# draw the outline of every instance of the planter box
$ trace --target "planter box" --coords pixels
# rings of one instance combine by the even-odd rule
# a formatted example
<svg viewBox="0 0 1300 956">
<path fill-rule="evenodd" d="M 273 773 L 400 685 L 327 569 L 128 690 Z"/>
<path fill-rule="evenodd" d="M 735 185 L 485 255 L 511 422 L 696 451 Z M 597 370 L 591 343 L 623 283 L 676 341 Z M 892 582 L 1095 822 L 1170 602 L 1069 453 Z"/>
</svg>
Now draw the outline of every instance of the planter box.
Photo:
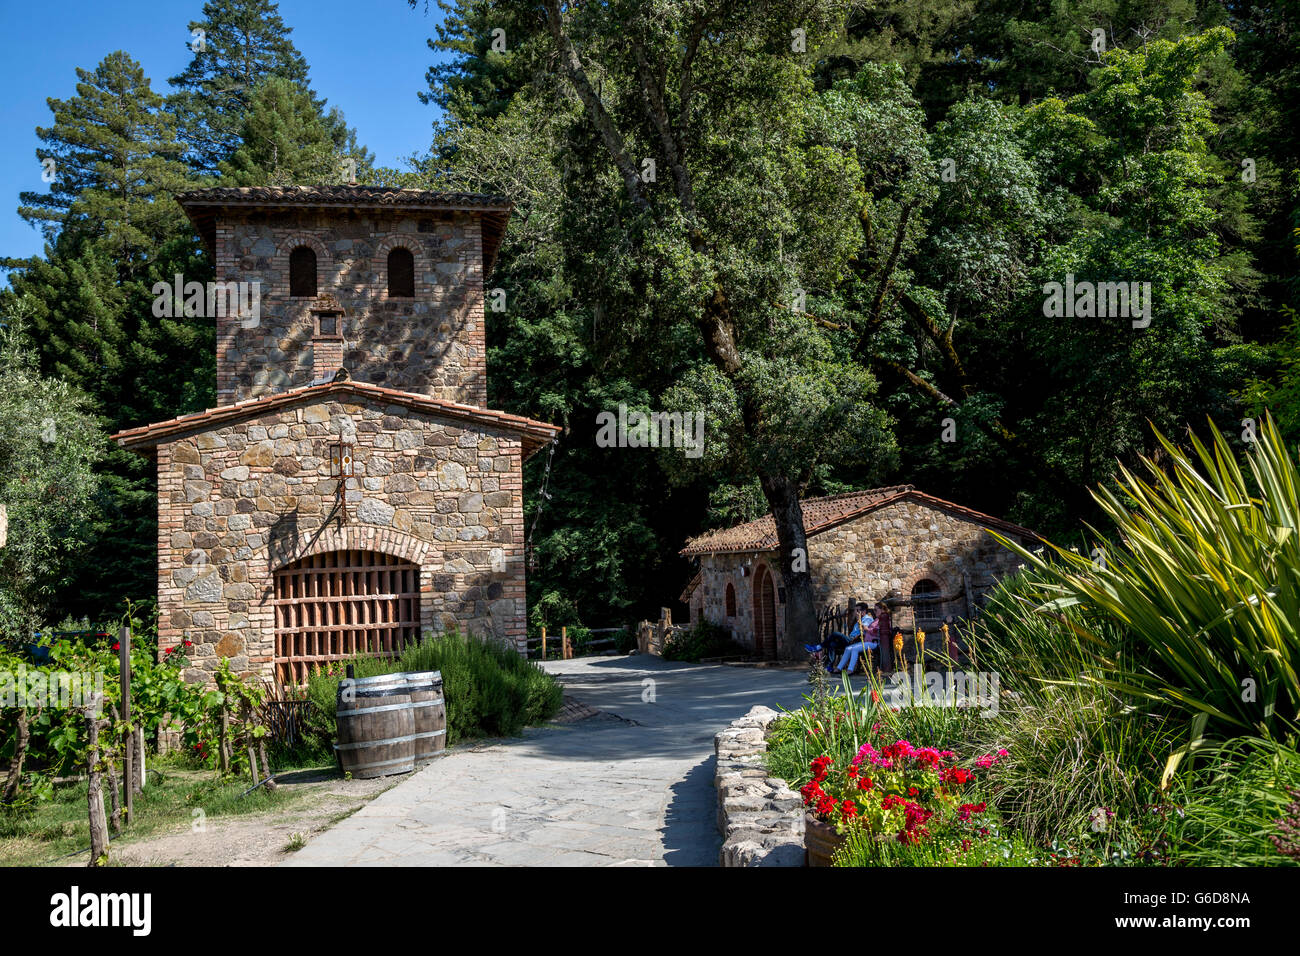
<svg viewBox="0 0 1300 956">
<path fill-rule="evenodd" d="M 845 843 L 847 838 L 837 833 L 832 825 L 818 820 L 810 815 L 806 815 L 804 836 L 806 860 L 806 865 L 810 867 L 830 867 L 832 854 Z"/>
</svg>

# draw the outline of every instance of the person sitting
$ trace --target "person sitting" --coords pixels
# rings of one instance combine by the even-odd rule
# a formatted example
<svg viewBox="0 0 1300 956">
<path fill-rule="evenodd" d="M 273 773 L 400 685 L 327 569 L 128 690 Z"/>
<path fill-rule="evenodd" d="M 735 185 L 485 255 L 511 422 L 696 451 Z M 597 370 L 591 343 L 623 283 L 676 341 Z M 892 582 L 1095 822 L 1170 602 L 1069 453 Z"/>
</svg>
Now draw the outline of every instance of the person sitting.
<svg viewBox="0 0 1300 956">
<path fill-rule="evenodd" d="M 878 648 L 878 620 L 873 617 L 865 604 L 859 605 L 861 617 L 849 637 L 857 639 L 844 650 L 838 662 L 831 672 L 838 673 L 847 670 L 850 674 L 856 669 L 859 658 L 863 652 Z"/>
<path fill-rule="evenodd" d="M 820 643 L 802 645 L 810 654 L 814 654 L 825 651 L 828 661 L 838 660 L 850 643 L 858 634 L 861 615 L 866 612 L 868 605 L 864 602 L 856 602 L 856 618 L 854 627 L 848 636 L 838 631 L 832 632 Z M 832 670 L 828 664 L 827 670 Z"/>
<path fill-rule="evenodd" d="M 878 645 L 877 635 L 878 625 L 870 610 L 870 606 L 865 602 L 859 602 L 856 606 L 857 619 L 848 636 L 836 632 L 829 636 L 823 644 L 803 646 L 812 654 L 825 649 L 833 653 L 828 657 L 827 670 L 831 673 L 839 673 L 848 664 L 851 673 L 860 655 L 867 649 L 875 649 Z M 834 665 L 829 662 L 838 660 Z"/>
</svg>

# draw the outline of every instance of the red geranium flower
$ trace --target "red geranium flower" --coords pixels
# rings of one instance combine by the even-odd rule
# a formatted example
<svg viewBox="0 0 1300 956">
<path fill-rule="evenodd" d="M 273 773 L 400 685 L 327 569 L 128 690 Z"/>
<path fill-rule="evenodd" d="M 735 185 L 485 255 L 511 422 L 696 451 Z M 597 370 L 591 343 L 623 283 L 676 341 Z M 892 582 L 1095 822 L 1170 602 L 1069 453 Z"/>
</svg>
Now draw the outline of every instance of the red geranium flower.
<svg viewBox="0 0 1300 956">
<path fill-rule="evenodd" d="M 117 652 L 120 648 L 120 643 L 116 642 L 112 645 L 112 650 Z"/>
</svg>

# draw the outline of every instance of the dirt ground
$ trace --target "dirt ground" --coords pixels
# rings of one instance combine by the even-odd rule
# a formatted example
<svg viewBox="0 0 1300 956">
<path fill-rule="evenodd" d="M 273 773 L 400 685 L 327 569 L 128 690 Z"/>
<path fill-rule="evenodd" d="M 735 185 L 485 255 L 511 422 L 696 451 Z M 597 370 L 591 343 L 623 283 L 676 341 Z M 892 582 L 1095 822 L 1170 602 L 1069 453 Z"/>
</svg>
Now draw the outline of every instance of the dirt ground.
<svg viewBox="0 0 1300 956">
<path fill-rule="evenodd" d="M 288 806 L 264 814 L 218 817 L 207 820 L 201 833 L 185 824 L 169 832 L 157 832 L 135 840 L 125 837 L 112 841 L 110 855 L 114 866 L 272 866 L 287 858 L 289 844 L 298 834 L 305 843 L 403 779 L 403 775 L 367 780 L 345 780 L 324 771 L 300 771 L 276 778 L 278 786 L 298 794 L 298 799 Z M 76 859 L 66 865 L 84 867 L 84 860 Z"/>
</svg>

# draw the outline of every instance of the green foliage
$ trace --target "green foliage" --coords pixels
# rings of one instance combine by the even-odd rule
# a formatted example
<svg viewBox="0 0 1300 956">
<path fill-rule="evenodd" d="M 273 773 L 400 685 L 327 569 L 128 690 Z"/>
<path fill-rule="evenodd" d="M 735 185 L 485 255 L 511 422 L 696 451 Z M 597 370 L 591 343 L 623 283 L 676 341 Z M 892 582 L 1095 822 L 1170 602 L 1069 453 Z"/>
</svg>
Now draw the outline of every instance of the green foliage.
<svg viewBox="0 0 1300 956">
<path fill-rule="evenodd" d="M 1275 742 L 1243 738 L 1198 752 L 1192 771 L 1184 776 L 1170 796 L 1175 809 L 1163 816 L 1173 864 L 1193 866 L 1257 866 L 1298 865 L 1300 860 L 1283 856 L 1275 840 L 1284 838 L 1280 822 L 1291 813 L 1300 787 L 1300 753 L 1295 749 L 1294 740 Z"/>
<path fill-rule="evenodd" d="M 343 169 L 343 155 L 337 151 L 331 132 L 309 91 L 281 77 L 270 77 L 257 86 L 251 97 L 240 128 L 240 143 L 228 159 L 220 164 L 223 180 L 235 185 L 323 185 L 347 181 Z"/>
<path fill-rule="evenodd" d="M 0 552 L 0 641 L 14 645 L 26 641 L 59 606 L 59 588 L 67 585 L 66 566 L 69 556 L 85 542 L 99 484 L 94 465 L 104 456 L 103 439 L 87 409 L 87 398 L 64 381 L 42 377 L 26 335 L 23 311 L 18 311 L 0 331 L 0 501 L 5 503 L 8 523 L 7 540 Z"/>
<path fill-rule="evenodd" d="M 661 656 L 668 661 L 698 662 L 705 658 L 746 655 L 745 649 L 735 642 L 729 629 L 703 618 L 687 629 L 673 633 L 666 639 Z"/>
<path fill-rule="evenodd" d="M 480 737 L 517 736 L 524 727 L 547 721 L 560 707 L 564 693 L 554 678 L 510 648 L 450 631 L 426 637 L 420 643 L 410 645 L 397 660 L 360 657 L 350 660 L 356 679 L 398 672 L 441 671 L 446 708 L 448 745 Z M 310 677 L 307 694 L 313 703 L 307 731 L 310 745 L 320 752 L 331 753 L 336 731 L 335 713 L 339 681 L 345 677 L 345 664 L 337 664 Z"/>
<path fill-rule="evenodd" d="M 187 157 L 197 172 L 214 175 L 239 147 L 260 149 L 265 147 L 248 139 L 248 113 L 258 93 L 274 81 L 284 81 L 307 95 L 314 118 L 328 125 L 331 139 L 341 148 L 355 145 L 355 136 L 336 110 L 324 113 L 325 102 L 308 91 L 309 67 L 291 40 L 292 28 L 285 24 L 273 0 L 207 0 L 202 11 L 202 19 L 189 22 L 191 59 L 185 70 L 168 81 L 176 89 L 169 101 L 169 109 L 184 120 L 183 135 L 188 148 Z M 360 162 L 366 157 L 363 149 L 356 154 Z M 280 162 L 289 163 L 293 157 L 280 156 Z M 202 31 L 201 44 L 195 31 Z"/>
<path fill-rule="evenodd" d="M 1244 470 L 1225 436 L 1214 428 L 1209 448 L 1193 435 L 1189 454 L 1159 434 L 1163 461 L 1144 461 L 1146 477 L 1124 470 L 1120 491 L 1102 490 L 1095 496 L 1124 544 L 1107 548 L 1105 563 L 1055 547 L 1058 561 L 1049 561 L 1005 541 L 1025 557 L 1040 576 L 1035 595 L 1044 614 L 1079 607 L 1086 617 L 1072 624 L 1089 671 L 1085 679 L 1132 698 L 1154 712 L 1200 718 L 1212 736 L 1251 733 L 1278 738 L 1293 728 L 1300 713 L 1300 595 L 1300 471 L 1271 419 L 1267 419 L 1247 452 Z"/>
<path fill-rule="evenodd" d="M 44 637 L 39 644 L 48 652 L 48 661 L 37 665 L 25 651 L 0 650 L 0 698 L 7 698 L 0 710 L 0 760 L 8 761 L 13 755 L 19 709 L 26 711 L 31 738 L 27 748 L 23 773 L 32 775 L 23 786 L 40 789 L 40 774 L 73 775 L 85 771 L 88 742 L 84 709 L 95 694 L 103 694 L 103 713 L 115 706 L 121 715 L 120 665 L 115 636 L 91 641 Z M 150 741 L 164 724 L 190 724 L 202 718 L 205 696 L 200 688 L 183 680 L 182 670 L 188 664 L 183 652 L 158 657 L 156 623 L 150 609 L 128 604 L 120 623 L 131 628 L 131 686 L 132 700 L 131 729 L 142 728 Z M 128 728 L 119 720 L 100 735 L 101 745 L 108 753 L 119 753 Z"/>
</svg>

